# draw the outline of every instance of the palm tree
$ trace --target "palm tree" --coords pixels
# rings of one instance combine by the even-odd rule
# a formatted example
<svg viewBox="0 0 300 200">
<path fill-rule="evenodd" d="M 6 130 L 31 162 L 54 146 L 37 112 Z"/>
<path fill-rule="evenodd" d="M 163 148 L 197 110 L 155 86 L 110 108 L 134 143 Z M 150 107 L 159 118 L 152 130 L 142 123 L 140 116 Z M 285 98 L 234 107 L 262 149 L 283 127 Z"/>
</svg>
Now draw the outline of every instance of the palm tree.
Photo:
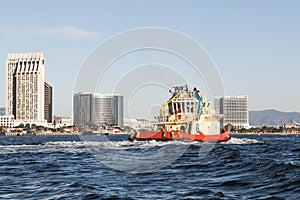
<svg viewBox="0 0 300 200">
<path fill-rule="evenodd" d="M 261 129 L 262 133 L 266 133 L 268 128 L 265 126 L 264 125 Z"/>
<path fill-rule="evenodd" d="M 226 130 L 229 132 L 231 132 L 234 128 L 234 126 L 233 125 L 229 123 L 230 124 L 225 125 Z"/>
<path fill-rule="evenodd" d="M 36 124 L 32 124 L 31 127 L 31 129 L 36 129 L 37 125 L 36 127 Z"/>
<path fill-rule="evenodd" d="M 53 126 L 55 130 L 56 128 L 56 120 L 53 120 Z"/>
</svg>

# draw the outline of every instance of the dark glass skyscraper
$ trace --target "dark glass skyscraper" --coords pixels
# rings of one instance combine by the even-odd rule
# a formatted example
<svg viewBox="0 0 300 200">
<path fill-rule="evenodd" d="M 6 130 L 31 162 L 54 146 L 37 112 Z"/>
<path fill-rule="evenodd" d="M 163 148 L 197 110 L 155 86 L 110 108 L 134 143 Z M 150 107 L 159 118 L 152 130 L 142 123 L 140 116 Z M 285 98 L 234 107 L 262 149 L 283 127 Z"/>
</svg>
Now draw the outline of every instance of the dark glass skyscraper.
<svg viewBox="0 0 300 200">
<path fill-rule="evenodd" d="M 52 103 L 52 93 L 53 95 L 52 89 L 52 85 L 51 87 L 48 83 L 44 82 L 44 115 L 45 119 L 48 123 L 52 123 L 52 117 L 53 113 L 52 106 L 53 106 Z"/>
</svg>

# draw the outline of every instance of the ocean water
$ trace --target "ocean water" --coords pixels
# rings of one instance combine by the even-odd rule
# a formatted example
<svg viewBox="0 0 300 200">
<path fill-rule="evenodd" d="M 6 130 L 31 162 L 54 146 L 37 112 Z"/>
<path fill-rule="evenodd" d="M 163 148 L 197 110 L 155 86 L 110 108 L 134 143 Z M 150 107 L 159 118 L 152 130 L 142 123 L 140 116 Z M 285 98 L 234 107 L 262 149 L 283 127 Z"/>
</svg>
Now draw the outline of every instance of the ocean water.
<svg viewBox="0 0 300 200">
<path fill-rule="evenodd" d="M 300 138 L 293 135 L 233 135 L 232 140 L 226 143 L 214 144 L 204 144 L 193 142 L 128 142 L 126 136 L 96 136 L 88 138 L 70 137 L 34 137 L 30 136 L 16 137 L 0 137 L 0 199 L 300 199 Z"/>
</svg>

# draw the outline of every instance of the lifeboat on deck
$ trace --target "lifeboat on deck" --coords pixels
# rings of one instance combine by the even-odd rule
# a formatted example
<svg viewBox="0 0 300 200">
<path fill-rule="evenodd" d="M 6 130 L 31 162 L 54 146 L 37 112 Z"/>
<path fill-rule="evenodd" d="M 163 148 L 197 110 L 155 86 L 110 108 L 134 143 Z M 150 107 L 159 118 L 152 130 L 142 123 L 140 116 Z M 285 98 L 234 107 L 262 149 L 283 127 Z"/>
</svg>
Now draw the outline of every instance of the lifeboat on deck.
<svg viewBox="0 0 300 200">
<path fill-rule="evenodd" d="M 230 140 L 230 135 L 226 132 L 225 128 L 220 129 L 220 120 L 223 116 L 219 114 L 212 113 L 209 107 L 210 103 L 207 99 L 205 93 L 200 93 L 195 87 L 193 91 L 188 90 L 188 86 L 180 86 L 178 87 L 174 87 L 174 91 L 172 97 L 164 104 L 162 104 L 160 115 L 156 117 L 157 121 L 155 124 L 155 131 L 147 131 L 134 133 L 129 136 L 130 141 L 138 140 L 140 141 L 155 140 L 159 141 L 180 140 L 184 140 L 204 142 L 222 142 Z"/>
</svg>

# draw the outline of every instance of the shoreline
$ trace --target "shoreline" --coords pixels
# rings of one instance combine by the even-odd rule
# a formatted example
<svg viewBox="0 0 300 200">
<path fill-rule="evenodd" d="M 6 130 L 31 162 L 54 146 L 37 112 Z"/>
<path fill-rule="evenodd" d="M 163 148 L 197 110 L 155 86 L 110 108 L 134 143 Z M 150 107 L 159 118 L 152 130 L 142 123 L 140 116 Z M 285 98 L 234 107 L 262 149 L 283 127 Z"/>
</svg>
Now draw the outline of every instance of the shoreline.
<svg viewBox="0 0 300 200">
<path fill-rule="evenodd" d="M 232 133 L 228 132 L 228 134 L 233 135 L 298 135 L 295 133 Z"/>
<path fill-rule="evenodd" d="M 109 135 L 101 134 L 85 134 L 78 132 L 70 133 L 52 132 L 44 132 L 33 134 L 22 133 L 14 132 L 6 132 L 2 135 L 0 136 L 5 136 L 9 137 L 14 136 L 117 136 L 126 135 L 130 135 L 130 133 L 114 134 L 107 134 Z"/>
<path fill-rule="evenodd" d="M 8 136 L 6 137 L 15 136 L 117 136 L 126 135 L 130 135 L 130 133 L 114 134 L 107 134 L 109 135 L 101 134 L 85 134 L 78 132 L 69 133 L 53 132 L 44 132 L 33 134 L 24 134 L 16 132 L 6 132 L 4 133 L 2 132 L 1 136 Z M 294 133 L 249 133 L 238 133 L 228 132 L 228 134 L 232 136 L 235 135 L 294 135 L 296 136 L 298 134 Z"/>
</svg>

